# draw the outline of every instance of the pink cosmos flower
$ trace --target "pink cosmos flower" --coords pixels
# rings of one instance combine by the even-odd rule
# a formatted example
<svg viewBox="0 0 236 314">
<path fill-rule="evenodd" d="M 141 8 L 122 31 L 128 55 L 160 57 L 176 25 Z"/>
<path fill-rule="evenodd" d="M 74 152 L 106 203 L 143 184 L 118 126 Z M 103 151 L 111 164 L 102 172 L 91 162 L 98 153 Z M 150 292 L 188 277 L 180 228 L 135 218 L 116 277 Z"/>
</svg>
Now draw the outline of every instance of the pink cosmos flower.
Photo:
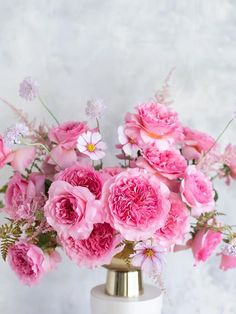
<svg viewBox="0 0 236 314">
<path fill-rule="evenodd" d="M 103 203 L 107 214 L 107 218 L 112 227 L 118 231 L 126 240 L 134 241 L 145 240 L 152 236 L 157 229 L 163 227 L 170 208 L 169 195 L 169 189 L 154 175 L 147 173 L 145 170 L 134 168 L 122 172 L 116 176 L 105 182 L 103 192 Z"/>
<path fill-rule="evenodd" d="M 141 143 L 155 142 L 162 147 L 167 145 L 165 143 L 169 141 L 172 142 L 175 140 L 179 141 L 182 137 L 182 128 L 179 122 L 177 113 L 173 111 L 168 107 L 162 104 L 151 102 L 150 103 L 142 104 L 136 107 L 136 114 L 127 114 L 125 121 L 125 134 L 129 137 L 133 139 L 137 142 L 143 144 Z"/>
<path fill-rule="evenodd" d="M 102 184 L 103 186 L 101 175 L 100 173 L 95 171 L 92 167 L 83 167 L 78 165 L 74 165 L 74 166 L 68 168 L 56 175 L 55 179 L 65 181 L 69 183 L 73 186 L 80 186 L 87 187 L 91 193 L 95 195 L 96 199 L 100 199 L 102 190 Z"/>
<path fill-rule="evenodd" d="M 123 250 L 123 246 L 118 246 L 121 242 L 121 238 L 113 228 L 107 223 L 97 223 L 93 225 L 93 229 L 91 233 L 87 239 L 77 240 L 70 236 L 61 237 L 61 242 L 66 253 L 70 258 L 72 260 L 77 263 L 78 266 L 83 267 L 87 267 L 91 268 L 102 265 L 107 264 L 111 262 L 113 256 Z"/>
<path fill-rule="evenodd" d="M 47 202 L 45 206 L 45 216 L 49 225 L 53 227 L 60 235 L 71 236 L 77 239 L 85 238 L 91 233 L 93 226 L 97 219 L 101 219 L 101 214 L 99 211 L 99 202 L 95 201 L 95 197 L 87 188 L 79 186 L 74 186 L 64 181 L 54 181 L 50 187 L 49 192 L 49 197 Z"/>
<path fill-rule="evenodd" d="M 225 271 L 226 271 L 229 269 L 236 268 L 236 245 L 233 243 L 227 243 L 226 245 L 225 243 L 220 254 L 217 255 L 221 255 L 221 259 L 220 268 L 221 269 Z"/>
<path fill-rule="evenodd" d="M 138 152 L 139 148 L 135 139 L 131 139 L 133 138 L 127 136 L 124 131 L 124 127 L 123 126 L 119 126 L 118 131 L 118 138 L 121 145 L 121 147 L 125 154 L 128 156 L 136 157 Z"/>
<path fill-rule="evenodd" d="M 215 194 L 213 188 L 212 183 L 208 177 L 198 170 L 197 170 L 195 166 L 188 166 L 188 167 L 185 173 L 184 178 L 181 183 L 180 191 L 181 193 L 182 199 L 186 204 L 192 208 L 192 216 L 198 216 L 204 212 L 208 212 L 213 210 L 215 205 L 214 196 Z"/>
<path fill-rule="evenodd" d="M 57 251 L 53 250 L 52 252 L 49 252 L 44 255 L 44 259 L 43 264 L 42 266 L 45 273 L 47 273 L 56 269 L 58 265 L 61 261 L 61 257 L 59 253 Z"/>
<path fill-rule="evenodd" d="M 9 248 L 8 253 L 7 259 L 11 267 L 16 274 L 19 279 L 25 284 L 31 286 L 38 283 L 44 272 L 43 267 L 44 258 L 43 251 L 38 247 L 36 245 L 21 241 L 16 243 Z"/>
<path fill-rule="evenodd" d="M 222 240 L 222 234 L 219 232 L 214 231 L 210 229 L 207 230 L 203 229 L 199 231 L 198 231 L 193 240 L 191 244 L 192 251 L 196 262 L 200 262 L 200 261 L 204 262 L 211 256 L 213 252 L 220 243 Z"/>
<path fill-rule="evenodd" d="M 194 160 L 192 159 L 198 160 L 202 154 L 206 153 L 209 150 L 214 147 L 215 141 L 211 136 L 208 135 L 208 134 L 185 127 L 184 130 L 184 146 L 182 149 L 182 153 L 187 160 Z"/>
<path fill-rule="evenodd" d="M 76 146 L 77 140 L 80 135 L 88 130 L 88 127 L 86 122 L 76 122 L 70 121 L 59 125 L 50 129 L 48 135 L 50 140 L 55 143 L 60 145 L 63 149 L 69 150 L 74 149 Z"/>
<path fill-rule="evenodd" d="M 44 196 L 43 198 L 44 190 L 44 186 L 45 176 L 34 173 L 30 174 L 28 181 L 22 177 L 19 173 L 15 173 L 8 185 L 5 195 L 5 205 L 4 210 L 9 216 L 11 218 L 16 220 L 21 219 L 30 219 L 33 215 L 36 210 L 41 208 L 44 204 Z"/>
<path fill-rule="evenodd" d="M 159 244 L 163 247 L 169 247 L 174 244 L 175 244 L 179 241 L 182 242 L 185 234 L 189 229 L 189 221 L 190 215 L 189 211 L 184 203 L 183 203 L 178 194 L 171 193 L 170 200 L 171 204 L 171 208 L 167 217 L 164 227 L 157 230 L 155 234 L 155 238 Z"/>
<path fill-rule="evenodd" d="M 100 132 L 96 132 L 86 131 L 88 132 L 84 133 L 80 136 L 79 137 L 77 141 L 77 147 L 80 152 L 90 157 L 91 160 L 99 160 L 105 157 L 105 153 L 104 151 L 106 148 L 106 144 L 100 140 L 102 139 Z"/>
<path fill-rule="evenodd" d="M 171 180 L 176 179 L 182 177 L 187 167 L 187 163 L 185 159 L 178 150 L 168 149 L 170 150 L 159 150 L 154 144 L 150 144 L 152 145 L 147 145 L 143 147 L 142 152 L 142 157 L 138 157 L 137 165 L 142 168 L 144 168 L 153 173 L 157 173 Z"/>
<path fill-rule="evenodd" d="M 28 101 L 32 101 L 38 94 L 39 87 L 39 83 L 31 77 L 26 77 L 20 84 L 19 90 L 19 94 L 20 96 Z"/>
<path fill-rule="evenodd" d="M 131 258 L 132 265 L 136 267 L 140 267 L 143 271 L 149 273 L 147 274 L 159 273 L 162 271 L 162 267 L 165 260 L 164 257 L 164 249 L 160 246 L 156 244 L 153 244 L 151 240 L 149 240 L 145 242 L 140 242 L 135 245 L 134 249 L 135 253 L 130 256 Z"/>
</svg>

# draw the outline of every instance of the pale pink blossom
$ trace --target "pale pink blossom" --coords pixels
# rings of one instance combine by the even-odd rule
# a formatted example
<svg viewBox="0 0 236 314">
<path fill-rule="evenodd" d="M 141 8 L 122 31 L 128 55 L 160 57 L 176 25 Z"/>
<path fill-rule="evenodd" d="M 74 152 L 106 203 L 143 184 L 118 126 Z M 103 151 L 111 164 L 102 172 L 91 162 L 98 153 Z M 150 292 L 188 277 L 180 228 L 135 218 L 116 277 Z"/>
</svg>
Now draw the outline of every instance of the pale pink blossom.
<svg viewBox="0 0 236 314">
<path fill-rule="evenodd" d="M 5 131 L 4 136 L 4 145 L 10 149 L 15 144 L 21 144 L 22 138 L 29 134 L 29 129 L 25 124 L 19 123 L 15 125 L 11 127 L 10 127 Z"/>
<path fill-rule="evenodd" d="M 69 121 L 64 123 L 63 123 L 50 129 L 48 135 L 50 140 L 55 143 L 60 145 L 63 149 L 69 150 L 74 149 L 76 146 L 77 140 L 80 135 L 88 130 L 88 127 L 86 122 L 79 122 Z"/>
<path fill-rule="evenodd" d="M 222 239 L 222 234 L 219 232 L 210 229 L 206 230 L 207 229 L 203 229 L 199 231 L 198 231 L 193 240 L 191 244 L 192 251 L 196 262 L 205 262 L 212 254 L 218 245 L 221 243 Z"/>
<path fill-rule="evenodd" d="M 93 227 L 91 234 L 85 239 L 77 240 L 70 236 L 61 236 L 61 242 L 66 253 L 72 261 L 73 260 L 80 267 L 85 267 L 92 268 L 106 264 L 109 264 L 111 261 L 113 256 L 123 250 L 123 246 L 118 246 L 122 241 L 121 236 L 117 234 L 116 230 L 111 227 L 108 223 L 96 223 Z"/>
<path fill-rule="evenodd" d="M 177 243 L 182 243 L 184 239 L 185 234 L 190 230 L 190 222 L 189 224 L 190 213 L 186 206 L 182 201 L 178 194 L 171 193 L 170 200 L 171 204 L 171 208 L 168 214 L 164 227 L 157 230 L 155 234 L 155 238 L 160 245 L 167 248 Z"/>
<path fill-rule="evenodd" d="M 147 242 L 138 242 L 134 247 L 134 249 L 135 253 L 130 256 L 132 265 L 136 267 L 140 267 L 143 271 L 149 274 L 161 273 L 163 265 L 165 261 L 165 252 L 163 248 L 150 240 L 145 241 Z"/>
<path fill-rule="evenodd" d="M 31 164 L 35 158 L 36 152 L 35 148 L 33 147 L 23 147 L 11 152 L 11 165 L 13 169 L 21 173 L 24 173 L 26 168 L 31 165 Z"/>
<path fill-rule="evenodd" d="M 169 193 L 170 195 L 169 189 L 154 175 L 147 173 L 145 170 L 134 168 L 122 172 L 116 176 L 105 182 L 103 192 L 103 202 L 105 210 L 107 214 L 107 219 L 113 227 L 115 229 L 126 239 L 132 241 L 145 240 L 152 236 L 157 229 L 163 227 L 170 208 Z"/>
<path fill-rule="evenodd" d="M 184 144 L 182 148 L 182 153 L 187 160 L 198 160 L 204 153 L 208 152 L 211 148 L 215 148 L 215 141 L 212 137 L 205 133 L 185 127 L 184 130 Z"/>
<path fill-rule="evenodd" d="M 35 173 L 31 173 L 28 180 L 24 179 L 20 174 L 16 172 L 9 182 L 5 195 L 5 205 L 4 210 L 8 215 L 11 218 L 16 220 L 21 219 L 31 219 L 33 215 L 37 209 L 41 209 L 44 205 L 44 199 L 43 195 L 45 187 L 44 186 L 45 176 Z"/>
<path fill-rule="evenodd" d="M 138 158 L 137 163 L 138 167 L 144 168 L 153 173 L 159 174 L 171 180 L 183 177 L 185 171 L 187 167 L 187 163 L 185 159 L 178 150 L 171 149 L 167 150 L 159 150 L 155 144 L 150 144 L 143 147 L 142 152 L 142 156 Z"/>
<path fill-rule="evenodd" d="M 104 150 L 106 149 L 106 145 L 102 140 L 101 134 L 99 132 L 95 132 L 87 131 L 87 132 L 80 135 L 77 141 L 77 148 L 81 153 L 86 155 L 90 157 L 91 160 L 99 160 L 105 157 L 105 153 Z"/>
<path fill-rule="evenodd" d="M 60 180 L 65 181 L 69 183 L 74 186 L 80 186 L 87 187 L 91 193 L 95 195 L 96 199 L 100 199 L 101 197 L 103 183 L 101 174 L 93 169 L 92 167 L 84 167 L 77 164 L 66 169 L 57 174 L 55 177 L 56 180 Z"/>
<path fill-rule="evenodd" d="M 55 166 L 60 169 L 65 169 L 73 165 L 77 160 L 77 156 L 76 152 L 74 148 L 68 149 L 64 148 L 64 146 L 62 145 L 58 145 L 52 149 L 49 155 L 48 163 L 51 165 Z"/>
<path fill-rule="evenodd" d="M 61 257 L 59 253 L 57 251 L 53 250 L 54 251 L 50 251 L 44 254 L 44 259 L 43 264 L 42 266 L 45 273 L 47 273 L 56 269 L 58 265 L 61 261 Z"/>
<path fill-rule="evenodd" d="M 8 163 L 12 160 L 11 151 L 5 146 L 3 137 L 1 135 L 0 138 L 0 168 L 2 168 Z"/>
<path fill-rule="evenodd" d="M 36 245 L 21 241 L 14 244 L 9 248 L 7 258 L 9 264 L 20 280 L 25 284 L 31 286 L 37 284 L 40 279 L 44 273 L 43 267 L 44 257 L 43 251 L 38 247 Z"/>
<path fill-rule="evenodd" d="M 20 96 L 28 101 L 32 101 L 33 99 L 37 97 L 39 88 L 39 84 L 38 81 L 37 81 L 31 77 L 27 77 L 20 83 L 19 90 L 19 94 Z"/>
<path fill-rule="evenodd" d="M 188 166 L 183 179 L 181 183 L 180 190 L 183 201 L 191 208 L 191 212 L 193 216 L 198 216 L 203 213 L 211 211 L 214 209 L 215 203 L 214 199 L 215 193 L 213 189 L 212 183 L 208 177 L 198 170 L 197 170 L 195 166 Z"/>
<path fill-rule="evenodd" d="M 104 110 L 105 112 L 106 107 L 103 101 L 104 100 L 98 99 L 94 100 L 92 99 L 87 102 L 86 110 L 85 111 L 87 116 L 91 119 L 99 119 L 102 117 Z"/>
<path fill-rule="evenodd" d="M 123 126 L 119 126 L 118 131 L 118 138 L 121 145 L 121 148 L 127 156 L 136 157 L 137 155 L 138 150 L 140 149 L 137 144 L 136 140 L 129 137 L 125 134 L 124 128 Z"/>
<path fill-rule="evenodd" d="M 226 148 L 222 157 L 222 161 L 226 167 L 225 176 L 228 180 L 227 182 L 229 183 L 231 178 L 235 180 L 236 180 L 236 146 L 232 145 L 233 144 L 228 144 Z"/>
<path fill-rule="evenodd" d="M 220 269 L 226 271 L 229 269 L 236 268 L 236 247 L 235 243 L 228 243 L 224 244 L 220 254 L 217 254 L 221 256 Z"/>
<path fill-rule="evenodd" d="M 85 187 L 78 186 L 74 186 L 64 181 L 54 181 L 51 185 L 49 191 L 49 198 L 44 208 L 45 210 L 45 216 L 49 225 L 53 227 L 57 231 L 59 235 L 71 236 L 77 239 L 86 238 L 91 232 L 94 224 L 99 219 L 101 219 L 100 204 L 99 202 L 95 200 L 95 196 Z"/>
</svg>

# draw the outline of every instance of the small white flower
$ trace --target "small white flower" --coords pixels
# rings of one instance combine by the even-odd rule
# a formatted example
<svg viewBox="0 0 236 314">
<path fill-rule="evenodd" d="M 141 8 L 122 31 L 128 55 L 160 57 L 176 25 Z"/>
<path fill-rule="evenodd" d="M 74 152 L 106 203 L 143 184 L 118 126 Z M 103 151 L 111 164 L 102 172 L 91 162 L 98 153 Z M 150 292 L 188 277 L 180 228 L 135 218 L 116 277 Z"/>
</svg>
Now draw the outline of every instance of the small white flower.
<svg viewBox="0 0 236 314">
<path fill-rule="evenodd" d="M 87 105 L 85 111 L 87 116 L 91 119 L 98 119 L 102 117 L 104 110 L 105 112 L 106 107 L 103 101 L 103 100 L 98 99 L 96 100 L 89 100 L 87 103 Z"/>
<path fill-rule="evenodd" d="M 10 148 L 15 144 L 20 144 L 23 137 L 27 136 L 29 132 L 29 131 L 28 127 L 25 124 L 19 123 L 15 125 L 11 127 L 10 127 L 5 131 L 4 136 L 4 143 L 6 147 Z"/>
<path fill-rule="evenodd" d="M 23 98 L 24 98 L 29 101 L 32 101 L 38 94 L 39 84 L 37 81 L 30 77 L 26 77 L 20 84 L 19 91 L 19 95 Z"/>
<path fill-rule="evenodd" d="M 77 147 L 80 152 L 90 157 L 91 160 L 98 160 L 102 159 L 105 155 L 106 144 L 100 140 L 102 140 L 101 134 L 98 132 L 94 132 L 88 131 L 79 136 L 79 137 L 77 141 Z"/>
</svg>

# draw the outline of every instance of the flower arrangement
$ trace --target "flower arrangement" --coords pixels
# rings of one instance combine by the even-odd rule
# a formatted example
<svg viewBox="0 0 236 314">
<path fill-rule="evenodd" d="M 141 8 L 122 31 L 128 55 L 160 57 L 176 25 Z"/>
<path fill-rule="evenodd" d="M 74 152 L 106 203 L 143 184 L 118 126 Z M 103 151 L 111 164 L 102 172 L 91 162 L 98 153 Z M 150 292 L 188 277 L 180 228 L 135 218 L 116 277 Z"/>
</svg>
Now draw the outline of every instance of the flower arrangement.
<svg viewBox="0 0 236 314">
<path fill-rule="evenodd" d="M 55 120 L 55 126 L 39 125 L 29 121 L 21 111 L 2 99 L 9 106 L 18 114 L 20 120 L 18 124 L 8 128 L 0 139 L 0 168 L 9 165 L 12 169 L 12 175 L 7 183 L 0 190 L 4 197 L 0 204 L 2 212 L 7 216 L 7 222 L 0 227 L 0 239 L 2 256 L 24 284 L 31 285 L 37 283 L 44 274 L 54 269 L 61 260 L 59 251 L 63 250 L 67 256 L 79 266 L 91 268 L 111 263 L 113 257 L 118 254 L 128 265 L 139 267 L 147 273 L 156 275 L 161 273 L 167 252 L 174 252 L 184 249 L 191 249 L 196 264 L 207 260 L 216 251 L 221 259 L 219 268 L 226 270 L 236 267 L 236 234 L 231 226 L 223 224 L 220 220 L 222 213 L 217 210 L 217 193 L 213 186 L 216 179 L 225 179 L 226 185 L 236 178 L 236 146 L 229 144 L 222 154 L 218 141 L 207 134 L 182 125 L 176 112 L 171 108 L 166 96 L 166 86 L 153 100 L 135 107 L 134 112 L 126 114 L 124 124 L 118 128 L 119 163 L 114 167 L 104 167 L 102 162 L 107 148 L 102 139 L 99 122 L 105 108 L 104 103 L 100 100 L 92 100 L 87 103 L 86 115 L 96 123 L 90 127 L 88 122 L 74 121 L 60 123 L 39 95 L 39 84 L 29 76 L 20 85 L 20 96 L 31 102 L 37 97 Z"/>
</svg>

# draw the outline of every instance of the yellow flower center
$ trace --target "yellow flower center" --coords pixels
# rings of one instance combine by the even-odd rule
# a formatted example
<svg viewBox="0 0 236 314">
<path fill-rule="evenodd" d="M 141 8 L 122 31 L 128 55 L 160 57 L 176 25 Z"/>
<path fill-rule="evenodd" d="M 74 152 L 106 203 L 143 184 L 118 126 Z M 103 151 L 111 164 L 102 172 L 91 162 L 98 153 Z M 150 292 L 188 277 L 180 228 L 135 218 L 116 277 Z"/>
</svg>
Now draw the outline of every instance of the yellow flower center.
<svg viewBox="0 0 236 314">
<path fill-rule="evenodd" d="M 151 258 L 154 256 L 154 253 L 152 249 L 146 249 L 144 255 L 145 253 L 146 257 Z"/>
<path fill-rule="evenodd" d="M 91 143 L 87 145 L 87 150 L 90 152 L 94 152 L 96 148 L 94 144 Z"/>
</svg>

